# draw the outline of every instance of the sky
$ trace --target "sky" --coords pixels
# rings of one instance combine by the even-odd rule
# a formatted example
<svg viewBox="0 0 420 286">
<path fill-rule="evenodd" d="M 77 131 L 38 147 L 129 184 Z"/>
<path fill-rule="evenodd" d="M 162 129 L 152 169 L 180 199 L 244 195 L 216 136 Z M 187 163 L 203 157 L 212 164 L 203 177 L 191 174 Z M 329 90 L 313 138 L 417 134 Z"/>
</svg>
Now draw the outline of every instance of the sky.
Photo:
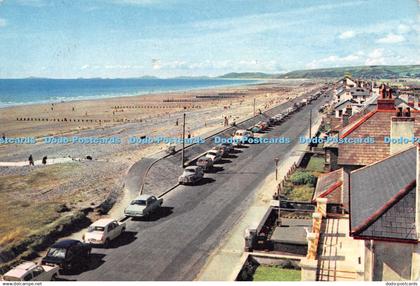
<svg viewBox="0 0 420 286">
<path fill-rule="evenodd" d="M 138 77 L 148 75 L 163 77 L 186 76 L 215 76 L 230 72 L 256 72 L 279 73 L 301 69 L 363 65 L 380 65 L 419 64 L 420 0 L 212 0 L 5 0 L 0 0 L 0 78 L 45 77 L 57 78 L 102 77 L 108 78 L 123 77 Z"/>
</svg>

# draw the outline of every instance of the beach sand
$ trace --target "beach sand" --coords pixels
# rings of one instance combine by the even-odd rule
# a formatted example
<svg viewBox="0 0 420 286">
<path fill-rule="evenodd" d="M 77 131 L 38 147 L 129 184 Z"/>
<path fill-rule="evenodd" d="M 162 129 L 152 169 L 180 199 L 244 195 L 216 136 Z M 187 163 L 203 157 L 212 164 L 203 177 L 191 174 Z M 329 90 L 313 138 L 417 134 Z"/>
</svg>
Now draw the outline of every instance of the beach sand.
<svg viewBox="0 0 420 286">
<path fill-rule="evenodd" d="M 55 212 L 55 208 L 64 204 L 72 211 L 98 206 L 110 193 L 122 194 L 125 175 L 132 165 L 145 156 L 161 151 L 165 148 L 165 144 L 135 145 L 127 143 L 129 136 L 151 136 L 180 137 L 182 133 L 182 115 L 186 113 L 186 132 L 195 137 L 223 128 L 225 116 L 229 119 L 229 123 L 238 122 L 253 115 L 255 98 L 255 111 L 262 111 L 316 88 L 317 84 L 300 86 L 300 82 L 289 82 L 285 81 L 233 87 L 228 87 L 127 97 L 22 106 L 0 109 L 0 134 L 5 133 L 6 137 L 20 137 L 33 136 L 37 138 L 37 144 L 0 144 L 0 162 L 19 162 L 27 160 L 30 153 L 36 161 L 45 156 L 52 158 L 85 158 L 90 155 L 93 160 L 85 160 L 45 166 L 0 167 L 0 217 L 5 223 L 0 225 L 0 244 L 6 244 L 25 237 L 45 222 L 57 219 L 62 214 Z M 123 144 L 46 144 L 41 141 L 44 136 L 118 137 L 122 140 Z M 24 219 L 32 212 L 38 213 L 35 221 Z M 15 236 L 11 226 L 19 225 L 19 230 Z M 37 210 L 42 207 L 48 208 L 44 215 Z"/>
</svg>

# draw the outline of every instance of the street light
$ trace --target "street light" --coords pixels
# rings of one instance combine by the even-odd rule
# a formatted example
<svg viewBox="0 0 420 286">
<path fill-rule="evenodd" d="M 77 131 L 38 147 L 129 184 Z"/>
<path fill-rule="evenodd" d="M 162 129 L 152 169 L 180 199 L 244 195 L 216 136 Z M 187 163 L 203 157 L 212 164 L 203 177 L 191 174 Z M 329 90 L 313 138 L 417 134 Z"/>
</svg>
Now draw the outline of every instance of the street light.
<svg viewBox="0 0 420 286">
<path fill-rule="evenodd" d="M 277 182 L 278 178 L 278 166 L 279 158 L 275 158 L 274 160 L 275 164 L 275 170 L 276 172 L 275 171 L 276 180 Z"/>
</svg>

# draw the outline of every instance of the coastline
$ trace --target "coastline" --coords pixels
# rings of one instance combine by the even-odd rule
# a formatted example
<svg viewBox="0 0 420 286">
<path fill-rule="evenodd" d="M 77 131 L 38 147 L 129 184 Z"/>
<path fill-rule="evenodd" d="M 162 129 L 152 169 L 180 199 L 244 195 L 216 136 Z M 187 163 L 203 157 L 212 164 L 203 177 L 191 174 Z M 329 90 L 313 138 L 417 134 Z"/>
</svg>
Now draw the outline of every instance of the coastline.
<svg viewBox="0 0 420 286">
<path fill-rule="evenodd" d="M 97 100 L 103 100 L 119 98 L 124 99 L 134 97 L 153 95 L 173 94 L 190 92 L 195 91 L 203 91 L 224 88 L 259 85 L 269 82 L 269 81 L 261 79 L 220 79 L 216 78 L 207 80 L 212 81 L 229 81 L 229 83 L 216 85 L 183 88 L 166 90 L 162 89 L 157 90 L 141 91 L 130 93 L 112 93 L 112 92 L 105 94 L 88 96 L 58 97 L 57 99 L 25 102 L 7 103 L 0 103 L 0 110 L 16 107 L 34 105 L 51 104 L 73 102 Z M 72 80 L 76 81 L 81 80 L 90 80 L 88 79 L 64 79 L 67 80 Z M 26 79 L 0 79 L 1 80 L 28 80 Z M 241 83 L 233 83 L 230 81 L 241 81 Z M 99 79 L 102 80 L 120 80 L 118 79 Z M 59 79 L 44 79 L 47 80 L 61 80 Z M 179 79 L 182 80 L 189 80 L 189 79 Z M 166 79 L 158 79 L 163 81 Z M 38 80 L 44 80 L 43 78 Z M 190 79 L 193 80 L 197 79 Z"/>
</svg>

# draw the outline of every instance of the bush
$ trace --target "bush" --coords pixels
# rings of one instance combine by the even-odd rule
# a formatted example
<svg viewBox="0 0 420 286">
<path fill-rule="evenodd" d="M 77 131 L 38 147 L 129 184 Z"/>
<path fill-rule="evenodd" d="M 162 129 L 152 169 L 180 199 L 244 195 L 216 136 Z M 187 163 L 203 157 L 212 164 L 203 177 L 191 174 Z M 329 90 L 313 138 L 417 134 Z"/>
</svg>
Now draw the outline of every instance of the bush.
<svg viewBox="0 0 420 286">
<path fill-rule="evenodd" d="M 312 175 L 310 172 L 300 171 L 295 171 L 290 178 L 291 182 L 295 185 L 299 185 L 308 184 L 311 186 L 314 186 L 316 181 L 316 176 Z"/>
</svg>

